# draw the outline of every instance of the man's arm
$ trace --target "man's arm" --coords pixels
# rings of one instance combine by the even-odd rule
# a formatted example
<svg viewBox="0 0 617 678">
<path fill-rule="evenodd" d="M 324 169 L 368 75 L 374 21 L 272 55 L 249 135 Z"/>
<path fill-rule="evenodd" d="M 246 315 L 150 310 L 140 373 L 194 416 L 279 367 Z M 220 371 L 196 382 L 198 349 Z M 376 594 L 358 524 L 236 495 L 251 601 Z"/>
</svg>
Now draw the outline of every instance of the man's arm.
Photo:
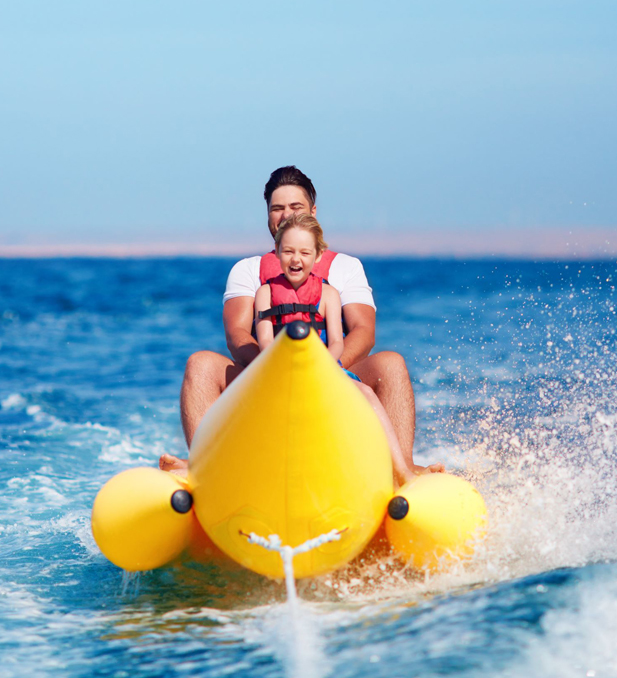
<svg viewBox="0 0 617 678">
<path fill-rule="evenodd" d="M 345 346 L 341 361 L 345 368 L 350 368 L 357 362 L 366 358 L 374 346 L 375 340 L 375 320 L 376 316 L 375 309 L 367 304 L 355 303 L 350 303 L 343 306 L 343 314 L 348 331 L 344 339 Z"/>
<path fill-rule="evenodd" d="M 254 297 L 235 297 L 225 302 L 223 309 L 223 320 L 228 348 L 234 360 L 241 365 L 246 366 L 259 355 L 259 346 L 251 333 L 254 309 Z"/>
</svg>

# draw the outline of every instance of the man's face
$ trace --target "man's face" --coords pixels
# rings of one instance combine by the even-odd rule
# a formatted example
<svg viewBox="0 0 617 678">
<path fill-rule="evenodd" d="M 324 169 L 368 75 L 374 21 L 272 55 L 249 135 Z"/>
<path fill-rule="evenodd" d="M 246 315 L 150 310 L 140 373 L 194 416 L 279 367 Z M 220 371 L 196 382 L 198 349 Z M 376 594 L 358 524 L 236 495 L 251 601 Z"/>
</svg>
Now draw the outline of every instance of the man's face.
<svg viewBox="0 0 617 678">
<path fill-rule="evenodd" d="M 293 185 L 285 185 L 276 189 L 272 194 L 268 208 L 268 226 L 273 238 L 276 233 L 281 222 L 295 213 L 300 214 L 310 214 L 315 217 L 316 211 L 316 205 L 311 206 L 307 195 L 301 187 Z"/>
</svg>

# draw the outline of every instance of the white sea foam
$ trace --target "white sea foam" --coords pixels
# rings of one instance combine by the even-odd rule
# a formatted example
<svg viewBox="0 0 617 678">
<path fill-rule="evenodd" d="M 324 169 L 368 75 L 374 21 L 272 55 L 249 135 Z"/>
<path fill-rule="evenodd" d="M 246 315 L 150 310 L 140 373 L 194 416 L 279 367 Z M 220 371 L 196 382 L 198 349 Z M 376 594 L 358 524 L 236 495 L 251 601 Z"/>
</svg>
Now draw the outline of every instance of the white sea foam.
<svg viewBox="0 0 617 678">
<path fill-rule="evenodd" d="M 88 556 L 99 556 L 100 552 L 93 538 L 89 511 L 72 511 L 59 518 L 51 521 L 50 526 L 50 530 L 55 533 L 73 535 L 85 550 Z"/>
<path fill-rule="evenodd" d="M 31 592 L 25 587 L 9 582 L 10 583 L 0 585 L 0 608 L 3 608 L 2 616 L 6 618 L 12 619 L 35 618 L 44 616 L 44 606 L 49 603 L 49 599 L 43 598 Z"/>
<path fill-rule="evenodd" d="M 12 490 L 16 491 L 20 494 L 11 498 L 11 503 L 32 503 L 36 496 L 36 505 L 43 507 L 47 510 L 51 507 L 63 506 L 71 500 L 61 492 L 61 487 L 55 479 L 38 473 L 23 476 L 11 478 L 7 482 L 7 487 Z"/>
<path fill-rule="evenodd" d="M 113 464 L 118 463 L 124 463 L 130 460 L 134 460 L 136 456 L 143 456 L 144 452 L 144 448 L 142 444 L 138 442 L 134 442 L 128 438 L 124 438 L 118 442 L 109 442 L 104 445 L 98 458 L 102 461 L 108 462 Z"/>
<path fill-rule="evenodd" d="M 66 427 L 67 423 L 59 418 L 45 411 L 40 405 L 32 404 L 25 407 L 26 414 L 32 418 L 32 420 L 38 424 L 43 425 L 42 430 L 32 430 L 32 436 L 46 435 L 48 431 L 55 430 Z"/>
<path fill-rule="evenodd" d="M 99 423 L 86 422 L 82 423 L 76 423 L 72 425 L 76 429 L 82 429 L 98 431 L 104 432 L 110 435 L 119 435 L 120 431 L 116 428 L 102 425 Z"/>
<path fill-rule="evenodd" d="M 531 636 L 519 665 L 510 668 L 509 673 L 513 678 L 526 678 L 530 676 L 558 676 L 562 678 L 597 678 L 617 676 L 617 583 L 601 575 L 591 581 L 580 582 L 570 593 L 568 608 L 550 610 L 541 621 L 542 632 L 541 636 Z"/>
<path fill-rule="evenodd" d="M 244 643 L 259 646 L 259 654 L 275 657 L 284 667 L 284 674 L 290 678 L 320 678 L 330 675 L 330 663 L 325 652 L 325 643 L 322 633 L 324 627 L 323 618 L 314 614 L 310 605 L 302 602 L 295 610 L 287 603 L 264 606 L 226 616 L 221 620 L 227 622 L 211 632 L 223 640 L 240 640 Z"/>
<path fill-rule="evenodd" d="M 23 409 L 26 404 L 26 400 L 21 394 L 15 393 L 9 395 L 0 402 L 2 409 L 9 410 L 16 410 Z"/>
</svg>

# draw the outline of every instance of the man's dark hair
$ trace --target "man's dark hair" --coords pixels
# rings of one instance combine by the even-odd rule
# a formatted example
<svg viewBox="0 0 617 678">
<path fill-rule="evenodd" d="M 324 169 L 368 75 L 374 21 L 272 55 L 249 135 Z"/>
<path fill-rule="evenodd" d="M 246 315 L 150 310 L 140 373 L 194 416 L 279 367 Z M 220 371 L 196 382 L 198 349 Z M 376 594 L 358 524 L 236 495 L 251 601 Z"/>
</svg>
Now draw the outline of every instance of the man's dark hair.
<svg viewBox="0 0 617 678">
<path fill-rule="evenodd" d="M 269 205 L 272 194 L 277 188 L 287 185 L 296 185 L 303 189 L 307 195 L 311 208 L 315 205 L 316 199 L 316 191 L 310 179 L 293 165 L 279 168 L 273 171 L 268 181 L 265 186 L 264 197 L 268 205 Z"/>
</svg>

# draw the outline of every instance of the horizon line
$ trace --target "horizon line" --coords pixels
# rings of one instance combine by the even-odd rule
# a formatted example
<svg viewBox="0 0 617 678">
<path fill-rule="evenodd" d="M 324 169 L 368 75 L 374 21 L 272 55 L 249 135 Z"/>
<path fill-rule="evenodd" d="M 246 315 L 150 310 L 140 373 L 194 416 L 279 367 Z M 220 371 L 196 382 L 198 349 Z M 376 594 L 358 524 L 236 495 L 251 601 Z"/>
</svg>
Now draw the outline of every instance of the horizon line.
<svg viewBox="0 0 617 678">
<path fill-rule="evenodd" d="M 617 229 L 591 228 L 571 230 L 539 229 L 522 233 L 518 231 L 493 232 L 481 229 L 460 231 L 417 232 L 393 234 L 358 234 L 340 233 L 328 238 L 333 250 L 364 256 L 435 258 L 491 258 L 500 257 L 512 259 L 611 259 L 617 257 Z M 243 237 L 241 243 L 204 242 L 54 243 L 35 244 L 27 243 L 0 244 L 0 258 L 113 258 L 236 257 L 252 256 L 269 251 L 273 242 L 265 237 Z"/>
</svg>

